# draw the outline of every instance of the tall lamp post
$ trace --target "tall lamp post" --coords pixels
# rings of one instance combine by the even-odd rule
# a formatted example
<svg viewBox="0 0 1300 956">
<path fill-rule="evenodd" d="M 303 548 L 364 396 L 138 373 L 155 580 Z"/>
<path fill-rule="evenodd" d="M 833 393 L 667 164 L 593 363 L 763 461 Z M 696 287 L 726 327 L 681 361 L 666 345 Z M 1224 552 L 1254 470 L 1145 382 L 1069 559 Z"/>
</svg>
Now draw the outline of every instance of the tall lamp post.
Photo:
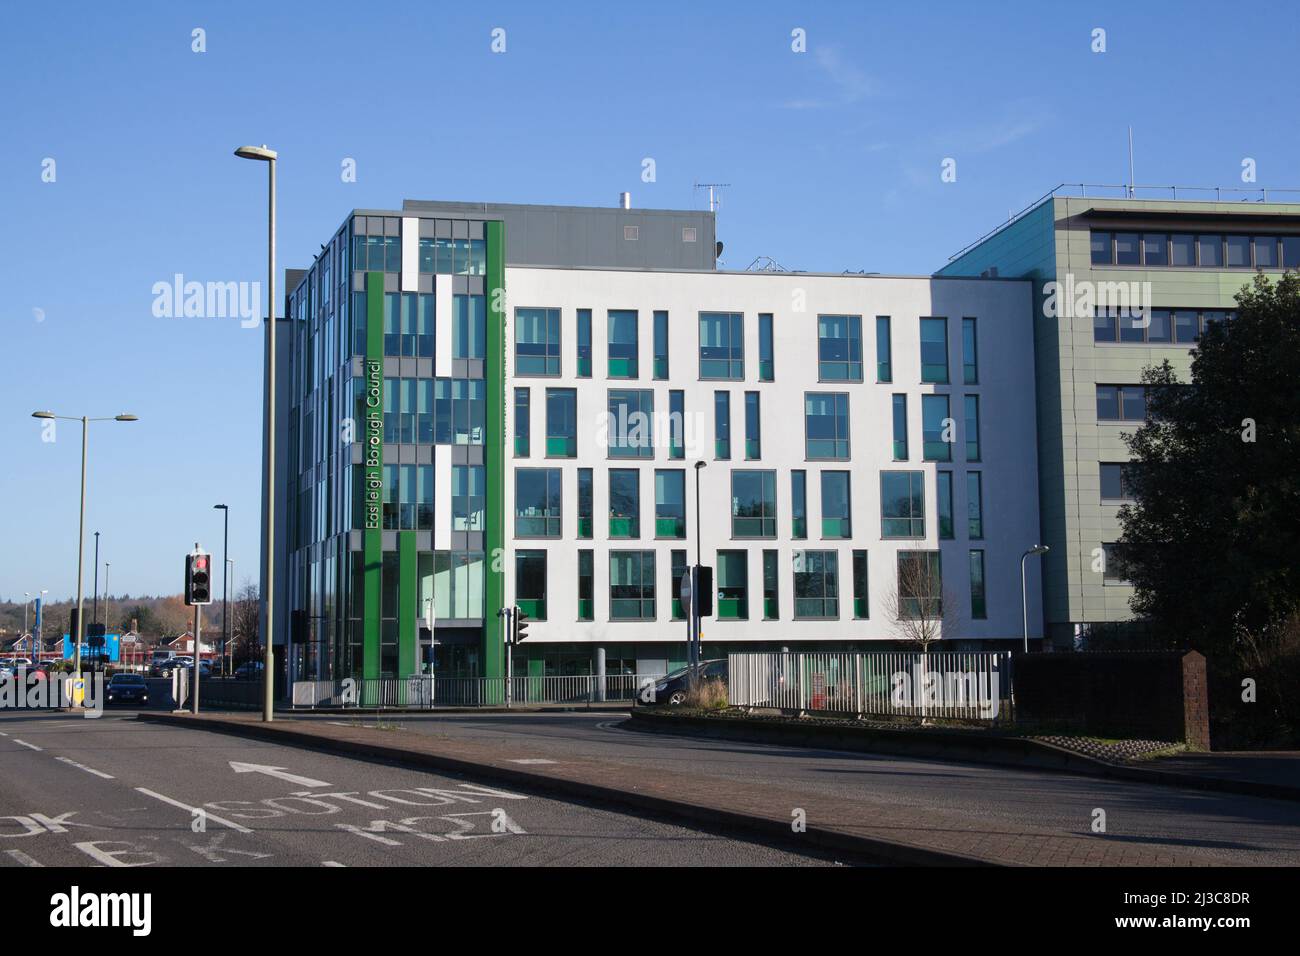
<svg viewBox="0 0 1300 956">
<path fill-rule="evenodd" d="M 1024 652 L 1028 654 L 1028 615 L 1026 573 L 1026 561 L 1029 556 L 1046 554 L 1051 548 L 1044 545 L 1036 545 L 1023 553 L 1021 560 L 1022 603 L 1023 621 L 1023 644 Z"/>
<path fill-rule="evenodd" d="M 268 289 L 265 405 L 266 499 L 264 512 L 265 530 L 265 592 L 262 596 L 265 608 L 263 722 L 273 721 L 274 670 L 273 662 L 274 545 L 275 437 L 276 294 L 275 287 L 276 179 L 277 152 L 264 146 L 241 146 L 235 150 L 235 155 L 241 158 L 267 163 L 269 176 L 268 201 Z"/>
<path fill-rule="evenodd" d="M 94 569 L 92 592 L 93 596 L 92 601 L 92 623 L 98 623 L 99 619 L 99 601 L 98 580 L 99 558 L 99 546 L 100 532 L 95 530 L 94 535 L 95 540 L 94 559 Z"/>
<path fill-rule="evenodd" d="M 99 418 L 60 416 L 48 410 L 33 412 L 31 417 L 49 420 L 79 421 L 82 426 L 82 442 L 79 528 L 77 582 L 77 632 L 75 636 L 74 680 L 79 680 L 81 675 L 81 648 L 84 635 L 84 601 L 83 588 L 84 532 L 86 496 L 87 454 L 87 436 L 89 423 L 103 421 L 133 422 L 138 420 L 138 416 L 123 413 L 116 416 Z"/>
<path fill-rule="evenodd" d="M 223 538 L 223 613 L 222 644 L 223 652 L 228 648 L 229 642 L 229 569 L 228 546 L 228 521 L 229 507 L 225 504 L 217 504 L 213 506 L 214 510 L 222 510 L 224 527 Z"/>
<path fill-rule="evenodd" d="M 228 675 L 233 676 L 233 640 L 227 642 L 226 650 L 228 660 L 227 671 Z M 226 558 L 223 573 L 224 576 L 229 577 L 232 569 L 235 563 L 233 559 Z"/>
</svg>

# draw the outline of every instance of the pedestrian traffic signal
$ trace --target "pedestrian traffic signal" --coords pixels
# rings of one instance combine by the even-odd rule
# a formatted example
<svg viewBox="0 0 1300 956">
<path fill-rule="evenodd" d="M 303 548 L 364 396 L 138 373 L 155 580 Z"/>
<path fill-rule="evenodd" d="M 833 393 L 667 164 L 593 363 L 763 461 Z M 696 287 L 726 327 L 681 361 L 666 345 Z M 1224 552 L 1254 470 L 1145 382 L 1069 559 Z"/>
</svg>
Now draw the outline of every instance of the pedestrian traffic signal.
<svg viewBox="0 0 1300 956">
<path fill-rule="evenodd" d="M 209 554 L 199 551 L 186 555 L 185 576 L 185 604 L 189 606 L 200 605 L 212 604 L 211 577 L 210 573 L 211 559 Z"/>
<path fill-rule="evenodd" d="M 522 609 L 516 606 L 513 618 L 513 643 L 517 644 L 523 641 L 526 636 L 528 616 L 524 613 Z"/>
</svg>

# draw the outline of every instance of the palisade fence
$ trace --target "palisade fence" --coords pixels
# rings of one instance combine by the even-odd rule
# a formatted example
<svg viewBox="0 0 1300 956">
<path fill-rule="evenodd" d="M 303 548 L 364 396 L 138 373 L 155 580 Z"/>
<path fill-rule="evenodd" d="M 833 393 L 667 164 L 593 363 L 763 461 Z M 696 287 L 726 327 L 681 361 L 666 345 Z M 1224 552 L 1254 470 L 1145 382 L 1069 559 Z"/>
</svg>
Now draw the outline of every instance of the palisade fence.
<svg viewBox="0 0 1300 956">
<path fill-rule="evenodd" d="M 321 681 L 294 681 L 292 702 L 293 708 L 435 709 L 441 707 L 497 707 L 511 705 L 571 704 L 575 705 L 632 702 L 637 696 L 639 688 L 652 683 L 663 675 L 576 675 L 572 676 L 518 676 L 511 678 L 459 678 L 428 676 L 367 679 L 355 678 Z"/>
<path fill-rule="evenodd" d="M 900 716 L 930 718 L 970 719 L 1002 723 L 1012 721 L 1012 658 L 1010 652 L 933 652 L 927 653 L 733 653 L 729 655 L 728 702 L 734 706 L 855 716 Z"/>
</svg>

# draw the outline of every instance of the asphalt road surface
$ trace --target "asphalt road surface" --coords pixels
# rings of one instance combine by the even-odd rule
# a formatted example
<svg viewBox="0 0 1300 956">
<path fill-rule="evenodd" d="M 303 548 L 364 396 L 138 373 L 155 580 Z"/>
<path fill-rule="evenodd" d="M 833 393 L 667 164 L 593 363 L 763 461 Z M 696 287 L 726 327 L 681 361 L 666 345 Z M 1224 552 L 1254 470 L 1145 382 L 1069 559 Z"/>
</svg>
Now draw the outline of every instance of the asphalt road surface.
<svg viewBox="0 0 1300 956">
<path fill-rule="evenodd" d="M 224 865 L 228 866 L 601 865 L 645 866 L 668 865 L 832 865 L 834 861 L 584 805 L 555 800 L 447 774 L 434 774 L 258 742 L 221 734 L 136 721 L 129 711 L 108 710 L 97 720 L 61 713 L 8 712 L 0 716 L 0 866 L 133 866 Z"/>
</svg>

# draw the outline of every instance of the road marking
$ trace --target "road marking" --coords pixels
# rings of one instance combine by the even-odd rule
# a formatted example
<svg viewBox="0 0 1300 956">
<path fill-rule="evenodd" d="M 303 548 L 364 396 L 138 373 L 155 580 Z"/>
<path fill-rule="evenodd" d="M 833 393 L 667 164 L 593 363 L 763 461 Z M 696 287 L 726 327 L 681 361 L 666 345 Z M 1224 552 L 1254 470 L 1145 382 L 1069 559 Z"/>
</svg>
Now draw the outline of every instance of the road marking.
<svg viewBox="0 0 1300 956">
<path fill-rule="evenodd" d="M 4 736 L 8 738 L 9 734 L 4 732 L 0 732 L 0 736 Z"/>
<path fill-rule="evenodd" d="M 232 761 L 229 761 L 230 768 L 237 773 L 260 773 L 305 787 L 329 787 L 333 784 L 311 778 L 290 773 L 285 768 Z"/>
<path fill-rule="evenodd" d="M 22 851 L 17 849 L 5 850 L 6 855 L 7 855 L 25 867 L 42 867 L 45 866 L 29 855 Z"/>
<path fill-rule="evenodd" d="M 193 815 L 200 812 L 199 808 L 192 807 L 182 802 L 142 787 L 135 787 L 136 791 L 155 799 L 186 811 Z M 206 810 L 201 811 L 206 818 L 242 833 L 253 833 L 251 829 L 218 816 Z"/>
<path fill-rule="evenodd" d="M 77 762 L 65 756 L 59 756 L 54 759 L 74 767 L 97 776 L 103 779 L 116 779 L 111 775 L 106 773 Z"/>
<path fill-rule="evenodd" d="M 324 867 L 329 867 L 344 868 L 346 865 L 336 861 L 329 860 L 323 861 L 321 865 Z"/>
<path fill-rule="evenodd" d="M 17 738 L 13 738 L 14 742 L 35 751 L 41 752 L 44 749 L 36 745 Z"/>
<path fill-rule="evenodd" d="M 526 765 L 537 765 L 556 764 L 558 761 L 541 758 L 518 758 L 507 760 L 510 762 Z"/>
</svg>

